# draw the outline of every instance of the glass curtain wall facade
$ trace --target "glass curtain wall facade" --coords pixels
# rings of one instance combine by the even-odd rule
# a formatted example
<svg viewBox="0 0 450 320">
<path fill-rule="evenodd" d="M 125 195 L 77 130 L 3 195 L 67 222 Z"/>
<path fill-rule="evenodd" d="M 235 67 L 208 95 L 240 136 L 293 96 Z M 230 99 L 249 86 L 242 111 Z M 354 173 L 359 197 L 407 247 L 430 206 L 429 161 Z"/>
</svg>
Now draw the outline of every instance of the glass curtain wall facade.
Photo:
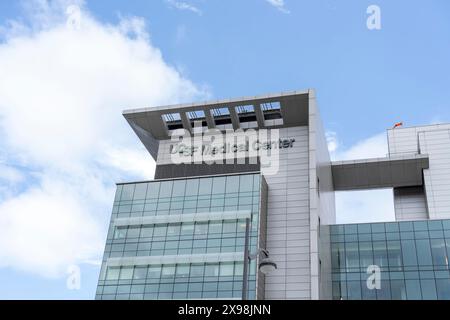
<svg viewBox="0 0 450 320">
<path fill-rule="evenodd" d="M 240 299 L 242 295 L 243 261 L 246 222 L 246 218 L 250 218 L 250 252 L 256 252 L 258 245 L 262 176 L 258 173 L 221 176 L 165 180 L 141 183 L 119 184 L 117 188 L 97 292 L 96 299 L 200 299 L 205 298 Z M 257 285 L 256 262 L 252 260 L 249 269 L 249 298 L 255 300 Z"/>
<path fill-rule="evenodd" d="M 443 300 L 450 300 L 450 273 L 449 269 L 450 245 L 450 220 L 428 220 L 426 221 L 375 223 L 336 225 L 330 226 L 331 246 L 333 299 L 369 299 L 432 300 L 436 299 Z M 367 280 L 374 273 L 367 268 L 374 265 L 380 267 L 380 288 L 368 289 Z"/>
</svg>

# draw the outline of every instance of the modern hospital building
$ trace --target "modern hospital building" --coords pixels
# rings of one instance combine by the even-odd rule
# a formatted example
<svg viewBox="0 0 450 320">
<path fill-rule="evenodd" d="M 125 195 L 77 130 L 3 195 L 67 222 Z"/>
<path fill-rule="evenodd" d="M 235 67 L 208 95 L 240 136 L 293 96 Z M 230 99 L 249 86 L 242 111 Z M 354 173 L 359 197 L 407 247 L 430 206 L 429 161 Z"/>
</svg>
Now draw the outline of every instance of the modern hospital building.
<svg viewBox="0 0 450 320">
<path fill-rule="evenodd" d="M 445 124 L 391 129 L 387 131 L 389 153 L 383 158 L 343 161 L 331 161 L 314 90 L 199 103 L 126 110 L 123 115 L 156 162 L 155 179 L 150 181 L 118 183 L 95 299 L 426 299 L 450 299 L 450 124 Z M 378 223 L 336 224 L 335 191 L 360 190 L 378 188 L 392 188 L 396 221 Z"/>
</svg>

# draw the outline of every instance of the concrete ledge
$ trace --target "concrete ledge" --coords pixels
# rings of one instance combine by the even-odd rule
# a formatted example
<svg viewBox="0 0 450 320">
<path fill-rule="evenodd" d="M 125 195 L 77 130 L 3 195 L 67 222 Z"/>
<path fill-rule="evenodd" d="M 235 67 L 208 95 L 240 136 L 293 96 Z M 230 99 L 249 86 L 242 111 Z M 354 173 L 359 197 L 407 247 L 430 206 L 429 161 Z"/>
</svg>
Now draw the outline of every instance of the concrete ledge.
<svg viewBox="0 0 450 320">
<path fill-rule="evenodd" d="M 400 156 L 357 160 L 339 161 L 332 162 L 332 170 L 334 191 L 349 190 L 356 190 L 380 188 L 388 188 L 414 186 L 419 186 L 423 185 L 423 169 L 429 169 L 429 159 L 428 155 L 419 154 Z"/>
</svg>

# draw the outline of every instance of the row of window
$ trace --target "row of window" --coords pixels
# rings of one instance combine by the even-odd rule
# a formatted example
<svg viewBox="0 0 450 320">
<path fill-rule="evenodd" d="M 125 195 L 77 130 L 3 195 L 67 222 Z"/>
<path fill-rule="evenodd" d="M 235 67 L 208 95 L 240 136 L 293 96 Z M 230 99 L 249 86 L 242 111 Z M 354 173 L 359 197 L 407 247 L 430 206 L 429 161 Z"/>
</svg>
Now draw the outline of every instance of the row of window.
<svg viewBox="0 0 450 320">
<path fill-rule="evenodd" d="M 234 291 L 198 291 L 176 292 L 143 293 L 119 294 L 97 294 L 96 299 L 103 300 L 160 300 L 183 299 L 240 299 L 242 296 L 242 290 L 236 290 Z M 249 299 L 255 299 L 256 294 L 255 290 L 249 290 L 248 295 Z"/>
<path fill-rule="evenodd" d="M 188 292 L 229 291 L 242 291 L 242 279 L 235 281 L 222 281 L 200 282 L 161 283 L 149 284 L 106 285 L 98 288 L 97 293 L 102 294 L 117 294 L 156 293 L 162 293 L 173 292 L 175 293 Z"/>
<path fill-rule="evenodd" d="M 219 194 L 228 193 L 251 192 L 255 190 L 259 190 L 259 183 L 260 179 L 259 174 L 251 174 L 249 175 L 241 175 L 217 177 L 213 177 L 189 179 L 162 181 L 156 181 L 147 183 L 143 183 L 119 185 L 117 189 L 115 201 L 149 199 L 179 197 L 186 196 Z"/>
<path fill-rule="evenodd" d="M 221 237 L 225 234 L 241 237 L 245 235 L 246 220 L 242 219 L 237 219 L 235 220 L 218 220 L 191 222 L 173 223 L 166 223 L 146 225 L 116 227 L 114 233 L 114 239 L 140 239 L 144 238 L 148 239 L 169 240 L 179 239 L 181 235 L 191 238 L 195 236 L 210 236 Z"/>
<path fill-rule="evenodd" d="M 97 299 L 173 299 L 182 298 L 227 298 L 240 297 L 242 289 L 243 262 L 223 262 L 219 263 L 204 263 L 157 265 L 126 267 L 108 267 L 105 276 L 104 280 L 100 281 L 97 290 Z M 249 296 L 254 298 L 256 285 L 255 274 L 256 267 L 255 263 L 251 263 L 249 269 Z"/>
<path fill-rule="evenodd" d="M 338 300 L 371 300 L 375 299 L 382 300 L 450 300 L 450 279 L 409 279 L 405 280 L 381 280 L 380 285 L 380 289 L 369 289 L 367 285 L 366 281 L 349 281 L 333 282 L 333 299 Z"/>
<path fill-rule="evenodd" d="M 185 213 L 196 212 L 189 209 L 210 208 L 210 211 L 215 212 L 213 211 L 221 212 L 225 211 L 229 208 L 244 210 L 258 209 L 259 197 L 233 197 L 235 198 L 217 199 L 174 201 L 139 204 L 125 204 L 115 205 L 113 208 L 113 213 L 147 212 L 149 216 L 152 212 L 165 211 Z M 156 214 L 161 216 L 161 213 Z"/>
<path fill-rule="evenodd" d="M 259 211 L 258 205 L 241 205 L 239 206 L 213 207 L 194 208 L 184 209 L 157 210 L 151 211 L 124 212 L 113 212 L 112 217 L 115 218 L 141 217 L 146 216 L 153 216 L 176 215 L 198 213 L 221 212 L 237 211 L 246 210 L 251 211 L 255 213 Z"/>
<path fill-rule="evenodd" d="M 184 196 L 182 197 L 168 197 L 151 199 L 131 200 L 123 200 L 114 202 L 115 205 L 134 205 L 132 204 L 141 205 L 148 204 L 148 205 L 160 203 L 165 203 L 172 202 L 177 204 L 177 205 L 181 202 L 199 202 L 207 200 L 210 200 L 214 202 L 217 201 L 217 205 L 225 205 L 224 199 L 231 199 L 236 203 L 236 198 L 251 198 L 258 199 L 259 195 L 259 191 L 254 191 L 252 192 L 226 193 L 221 194 L 207 195 Z"/>
<path fill-rule="evenodd" d="M 379 275 L 382 280 L 398 280 L 405 279 L 409 280 L 414 279 L 450 279 L 450 275 L 449 270 L 425 270 L 403 271 L 393 271 L 385 270 L 381 269 Z M 363 280 L 367 280 L 372 273 L 370 271 L 368 274 L 367 270 L 362 270 L 347 272 L 332 272 L 332 281 L 346 281 Z"/>
<path fill-rule="evenodd" d="M 429 220 L 425 221 L 408 221 L 402 222 L 380 223 L 351 224 L 341 225 L 333 225 L 330 230 L 332 235 L 355 234 L 380 233 L 391 232 L 406 232 L 417 231 L 450 230 L 450 220 Z"/>
<path fill-rule="evenodd" d="M 259 202 L 259 197 L 237 197 L 233 198 L 216 199 L 192 200 L 171 201 L 154 203 L 125 204 L 115 205 L 113 208 L 113 213 L 136 212 L 144 211 L 148 212 L 166 210 L 177 210 L 201 208 L 215 208 L 219 212 L 224 211 L 224 208 L 236 206 L 239 208 L 246 206 L 257 205 Z"/>
<path fill-rule="evenodd" d="M 240 276 L 243 274 L 243 262 L 221 262 L 219 263 L 174 264 L 139 266 L 115 267 L 108 267 L 106 271 L 105 280 L 116 280 L 147 279 L 151 278 L 156 279 L 171 279 L 195 277 L 215 277 Z M 254 261 L 250 265 L 250 275 L 255 273 Z"/>
<path fill-rule="evenodd" d="M 332 265 L 332 269 L 345 269 L 362 267 L 366 267 L 374 264 L 380 266 L 398 267 L 417 266 L 443 266 L 448 267 L 448 257 L 450 257 L 450 239 L 418 239 L 414 240 L 388 241 L 333 243 L 331 247 Z"/>
<path fill-rule="evenodd" d="M 344 242 L 367 241 L 395 240 L 405 239 L 403 240 L 416 239 L 429 239 L 446 238 L 450 238 L 450 230 L 435 230 L 431 231 L 425 231 L 403 232 L 382 233 L 352 234 L 347 234 L 331 235 L 331 242 L 335 243 L 338 242 Z"/>
<path fill-rule="evenodd" d="M 157 243 L 152 244 L 153 248 L 149 249 L 142 249 L 142 245 L 136 248 L 136 246 L 123 248 L 123 250 L 119 250 L 122 248 L 112 248 L 119 251 L 112 251 L 106 250 L 105 252 L 108 257 L 119 257 L 142 256 L 151 256 L 172 255 L 183 254 L 181 255 L 195 254 L 218 253 L 244 252 L 244 246 L 230 246 L 208 247 L 204 246 L 200 247 L 185 248 L 179 247 L 172 248 L 172 244 L 166 244 L 164 249 L 164 243 L 157 246 Z M 162 247 L 162 249 L 158 249 L 158 247 Z"/>
<path fill-rule="evenodd" d="M 162 198 L 152 201 L 126 201 L 115 203 L 114 212 L 127 212 L 150 211 L 158 210 L 181 209 L 187 209 L 200 207 L 216 207 L 233 206 L 240 205 L 238 206 L 257 204 L 259 203 L 259 195 L 255 193 L 249 195 L 243 194 L 236 194 L 233 196 L 228 195 L 214 198 L 206 196 L 191 199 L 181 198 Z"/>
<path fill-rule="evenodd" d="M 178 248 L 182 249 L 187 248 L 213 248 L 228 247 L 243 246 L 245 238 L 243 237 L 236 238 L 236 237 L 217 237 L 210 236 L 210 238 L 206 239 L 171 240 L 165 240 L 157 241 L 153 239 L 153 241 L 147 241 L 131 240 L 126 242 L 118 240 L 113 241 L 112 244 L 106 246 L 106 251 L 120 251 L 153 250 L 175 249 Z M 256 237 L 255 235 L 253 243 L 256 244 Z"/>
</svg>

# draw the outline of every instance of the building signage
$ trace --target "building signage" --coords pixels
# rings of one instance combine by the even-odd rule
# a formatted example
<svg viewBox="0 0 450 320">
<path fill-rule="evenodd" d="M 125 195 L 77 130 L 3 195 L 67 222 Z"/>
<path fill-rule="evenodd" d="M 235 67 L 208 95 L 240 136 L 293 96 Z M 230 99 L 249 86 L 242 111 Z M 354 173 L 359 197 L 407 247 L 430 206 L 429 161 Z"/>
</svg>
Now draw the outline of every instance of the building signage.
<svg viewBox="0 0 450 320">
<path fill-rule="evenodd" d="M 254 151 L 264 150 L 279 149 L 292 148 L 295 141 L 292 137 L 287 139 L 280 139 L 271 141 L 267 141 L 261 142 L 258 140 L 250 142 L 248 141 L 238 144 L 229 143 L 229 142 L 217 145 L 209 144 L 204 144 L 200 146 L 196 145 L 192 145 L 181 143 L 174 145 L 170 145 L 170 154 L 180 154 L 184 156 L 191 156 L 201 151 L 201 155 L 214 155 L 222 153 L 232 153 Z"/>
</svg>

